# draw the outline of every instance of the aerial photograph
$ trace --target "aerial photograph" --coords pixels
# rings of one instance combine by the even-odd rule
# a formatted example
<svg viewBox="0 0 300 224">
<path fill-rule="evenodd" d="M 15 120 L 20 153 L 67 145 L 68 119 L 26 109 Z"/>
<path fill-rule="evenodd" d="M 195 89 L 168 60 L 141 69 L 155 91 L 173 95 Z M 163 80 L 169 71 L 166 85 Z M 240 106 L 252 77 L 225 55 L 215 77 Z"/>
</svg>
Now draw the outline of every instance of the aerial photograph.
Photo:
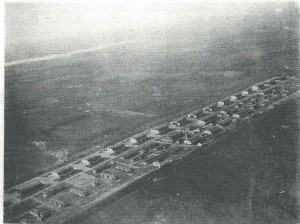
<svg viewBox="0 0 300 224">
<path fill-rule="evenodd" d="M 300 116 L 299 51 L 299 9 L 297 0 L 257 0 L 251 1 L 225 0 L 221 1 L 189 0 L 105 0 L 43 1 L 7 0 L 4 4 L 4 51 L 4 134 L 3 223 L 87 224 L 300 224 Z"/>
</svg>

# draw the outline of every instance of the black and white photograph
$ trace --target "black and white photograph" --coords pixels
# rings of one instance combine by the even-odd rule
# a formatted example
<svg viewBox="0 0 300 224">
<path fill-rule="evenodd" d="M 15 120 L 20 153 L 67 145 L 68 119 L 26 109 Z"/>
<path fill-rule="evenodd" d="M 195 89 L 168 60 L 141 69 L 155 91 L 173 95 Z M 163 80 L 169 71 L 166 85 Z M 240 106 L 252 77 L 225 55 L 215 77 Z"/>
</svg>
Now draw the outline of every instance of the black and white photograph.
<svg viewBox="0 0 300 224">
<path fill-rule="evenodd" d="M 130 0 L 45 0 L 6 0 L 3 4 L 3 76 L 1 92 L 2 130 L 2 215 L 0 223 L 81 224 L 300 224 L 300 151 L 299 20 L 299 5 L 297 0 Z"/>
</svg>

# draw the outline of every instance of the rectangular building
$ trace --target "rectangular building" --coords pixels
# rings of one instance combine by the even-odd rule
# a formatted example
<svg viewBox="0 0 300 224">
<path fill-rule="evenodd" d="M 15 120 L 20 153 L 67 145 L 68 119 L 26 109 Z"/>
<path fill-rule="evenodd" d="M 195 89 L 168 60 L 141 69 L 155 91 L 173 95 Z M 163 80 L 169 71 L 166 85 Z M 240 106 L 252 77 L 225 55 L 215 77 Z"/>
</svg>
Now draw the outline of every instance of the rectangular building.
<svg viewBox="0 0 300 224">
<path fill-rule="evenodd" d="M 136 151 L 133 151 L 129 152 L 122 156 L 123 159 L 130 159 L 140 154 L 140 151 L 134 150 Z"/>
<path fill-rule="evenodd" d="M 57 186 L 51 189 L 49 189 L 45 191 L 42 193 L 43 197 L 50 197 L 55 195 L 60 192 L 61 192 L 67 188 L 66 186 L 62 185 L 58 186 Z"/>
<path fill-rule="evenodd" d="M 69 166 L 67 166 L 52 172 L 52 176 L 59 179 L 61 179 L 71 176 L 74 172 L 75 174 L 75 169 L 74 171 L 73 167 Z"/>
<path fill-rule="evenodd" d="M 170 129 L 168 126 L 164 126 L 156 129 L 151 129 L 148 135 L 151 136 L 158 135 L 162 135 L 167 133 L 171 130 Z"/>
<path fill-rule="evenodd" d="M 211 131 L 211 134 L 217 134 L 221 132 L 222 130 L 223 129 L 217 126 L 207 126 L 206 130 L 207 129 L 210 133 Z"/>
<path fill-rule="evenodd" d="M 196 114 L 189 114 L 187 115 L 188 119 L 193 119 L 191 120 L 196 119 L 198 118 Z"/>
<path fill-rule="evenodd" d="M 139 154 L 135 156 L 130 159 L 130 163 L 132 163 L 145 159 L 148 155 L 144 153 L 143 154 Z"/>
<path fill-rule="evenodd" d="M 129 148 L 124 144 L 121 144 L 117 145 L 111 146 L 107 148 L 107 152 L 110 154 L 120 154 L 122 152 L 127 150 Z"/>
<path fill-rule="evenodd" d="M 217 114 L 213 113 L 214 114 L 211 114 L 203 118 L 202 117 L 202 122 L 203 120 L 206 124 L 210 124 L 215 122 L 218 118 Z"/>
<path fill-rule="evenodd" d="M 212 112 L 212 108 L 206 107 L 207 108 L 203 108 L 202 113 L 206 115 L 213 113 Z"/>
<path fill-rule="evenodd" d="M 146 134 L 142 134 L 144 135 L 136 136 L 129 139 L 130 143 L 135 144 L 140 144 L 148 140 L 148 136 Z"/>
<path fill-rule="evenodd" d="M 160 144 L 156 142 L 152 142 L 152 143 L 147 145 L 140 149 L 145 153 L 146 153 L 152 149 L 157 148 L 159 145 L 160 147 Z"/>
<path fill-rule="evenodd" d="M 43 189 L 47 185 L 45 185 L 39 181 L 37 180 L 33 181 L 32 181 L 16 188 L 17 192 L 19 192 L 21 196 L 21 197 L 25 197 L 33 194 Z"/>
<path fill-rule="evenodd" d="M 150 158 L 146 160 L 145 161 L 146 164 L 151 164 L 156 161 L 158 162 L 162 162 L 163 161 L 168 157 L 168 153 L 162 153 L 164 154 L 157 155 Z"/>
<path fill-rule="evenodd" d="M 225 106 L 225 102 L 223 101 L 218 101 L 217 103 L 217 107 L 220 108 L 224 107 Z"/>
<path fill-rule="evenodd" d="M 107 163 L 105 164 L 95 168 L 92 172 L 96 174 L 97 173 L 99 173 L 111 167 L 113 165 L 111 164 Z"/>
<path fill-rule="evenodd" d="M 241 93 L 242 96 L 248 96 L 249 94 L 249 92 L 245 90 L 244 89 Z"/>
<path fill-rule="evenodd" d="M 105 159 L 100 156 L 102 155 L 97 155 L 95 156 L 86 158 L 81 161 L 82 164 L 86 166 L 93 166 L 97 164 L 98 163 L 102 162 L 102 161 Z"/>
</svg>

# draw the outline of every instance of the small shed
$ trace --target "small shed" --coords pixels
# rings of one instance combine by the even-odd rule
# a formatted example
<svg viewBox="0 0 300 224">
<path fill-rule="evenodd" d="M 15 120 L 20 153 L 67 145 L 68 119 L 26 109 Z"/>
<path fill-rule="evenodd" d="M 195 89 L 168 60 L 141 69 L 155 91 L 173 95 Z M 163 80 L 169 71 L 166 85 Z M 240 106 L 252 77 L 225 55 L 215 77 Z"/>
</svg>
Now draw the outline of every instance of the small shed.
<svg viewBox="0 0 300 224">
<path fill-rule="evenodd" d="M 160 135 L 160 131 L 157 129 L 150 129 L 149 136 L 158 135 Z"/>
<path fill-rule="evenodd" d="M 236 119 L 240 118 L 240 115 L 235 113 L 235 114 L 232 115 L 232 117 Z"/>
<path fill-rule="evenodd" d="M 252 86 L 252 90 L 255 91 L 259 91 L 260 90 L 258 86 L 257 85 L 253 85 L 255 86 Z"/>
<path fill-rule="evenodd" d="M 249 94 L 249 92 L 245 90 L 244 89 L 241 93 L 242 96 L 248 96 Z"/>
<path fill-rule="evenodd" d="M 204 126 L 205 125 L 205 121 L 201 120 L 197 120 L 196 124 L 200 126 Z"/>
<path fill-rule="evenodd" d="M 197 116 L 194 114 L 188 114 L 188 119 L 197 119 Z"/>
<path fill-rule="evenodd" d="M 153 166 L 159 168 L 161 167 L 161 163 L 157 161 L 155 161 L 154 163 L 153 161 Z"/>
<path fill-rule="evenodd" d="M 212 133 L 212 132 L 208 130 L 204 130 L 203 133 L 203 134 L 207 135 L 211 135 Z"/>
<path fill-rule="evenodd" d="M 180 123 L 176 121 L 172 121 L 171 123 L 170 121 L 170 126 L 168 126 L 172 128 L 175 127 L 179 127 L 180 125 Z"/>
<path fill-rule="evenodd" d="M 238 100 L 236 96 L 235 95 L 231 95 L 233 96 L 230 96 L 230 101 L 237 101 Z"/>
<path fill-rule="evenodd" d="M 203 108 L 203 114 L 210 114 L 212 111 L 212 109 L 207 107 L 208 108 Z"/>
<path fill-rule="evenodd" d="M 219 115 L 226 115 L 227 113 L 227 111 L 223 110 L 222 109 L 219 113 L 221 114 Z"/>
<path fill-rule="evenodd" d="M 224 101 L 218 101 L 217 103 L 217 107 L 220 108 L 225 106 L 225 105 Z"/>
</svg>

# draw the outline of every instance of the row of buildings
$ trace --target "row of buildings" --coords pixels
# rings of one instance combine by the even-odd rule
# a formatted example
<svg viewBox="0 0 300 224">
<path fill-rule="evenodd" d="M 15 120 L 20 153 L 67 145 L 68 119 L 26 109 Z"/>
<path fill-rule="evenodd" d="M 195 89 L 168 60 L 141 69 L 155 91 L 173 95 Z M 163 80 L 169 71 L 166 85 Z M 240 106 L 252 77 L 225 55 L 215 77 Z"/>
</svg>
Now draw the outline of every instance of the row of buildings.
<svg viewBox="0 0 300 224">
<path fill-rule="evenodd" d="M 15 191 L 20 195 L 21 200 L 40 192 L 41 197 L 54 207 L 61 208 L 67 207 L 73 202 L 64 201 L 60 197 L 64 192 L 79 197 L 86 197 L 91 194 L 94 190 L 89 190 L 76 183 L 79 178 L 69 182 L 66 179 L 80 172 L 85 174 L 93 176 L 86 186 L 91 185 L 94 187 L 104 184 L 111 186 L 111 183 L 118 183 L 120 179 L 124 182 L 125 178 L 136 171 L 132 168 L 138 163 L 146 166 L 151 165 L 158 167 L 173 158 L 171 156 L 193 147 L 185 147 L 182 145 L 191 145 L 202 146 L 215 136 L 223 133 L 227 128 L 235 125 L 244 118 L 252 115 L 262 108 L 286 96 L 295 90 L 294 86 L 289 87 L 285 86 L 278 86 L 277 84 L 286 80 L 285 78 L 275 78 L 266 82 L 260 83 L 208 106 L 202 109 L 181 117 L 171 122 L 137 135 L 125 141 L 106 148 L 105 151 L 111 157 L 106 157 L 99 152 L 84 158 L 80 161 L 82 169 L 72 165 L 67 165 L 50 173 L 57 185 L 51 186 L 52 182 L 45 183 L 40 179 L 35 179 L 19 186 L 15 187 Z M 43 208 L 37 207 L 28 212 L 33 216 L 42 221 L 48 217 L 47 212 L 43 212 Z M 111 158 L 111 161 L 105 161 Z M 98 187 L 93 189 L 102 189 Z"/>
</svg>

